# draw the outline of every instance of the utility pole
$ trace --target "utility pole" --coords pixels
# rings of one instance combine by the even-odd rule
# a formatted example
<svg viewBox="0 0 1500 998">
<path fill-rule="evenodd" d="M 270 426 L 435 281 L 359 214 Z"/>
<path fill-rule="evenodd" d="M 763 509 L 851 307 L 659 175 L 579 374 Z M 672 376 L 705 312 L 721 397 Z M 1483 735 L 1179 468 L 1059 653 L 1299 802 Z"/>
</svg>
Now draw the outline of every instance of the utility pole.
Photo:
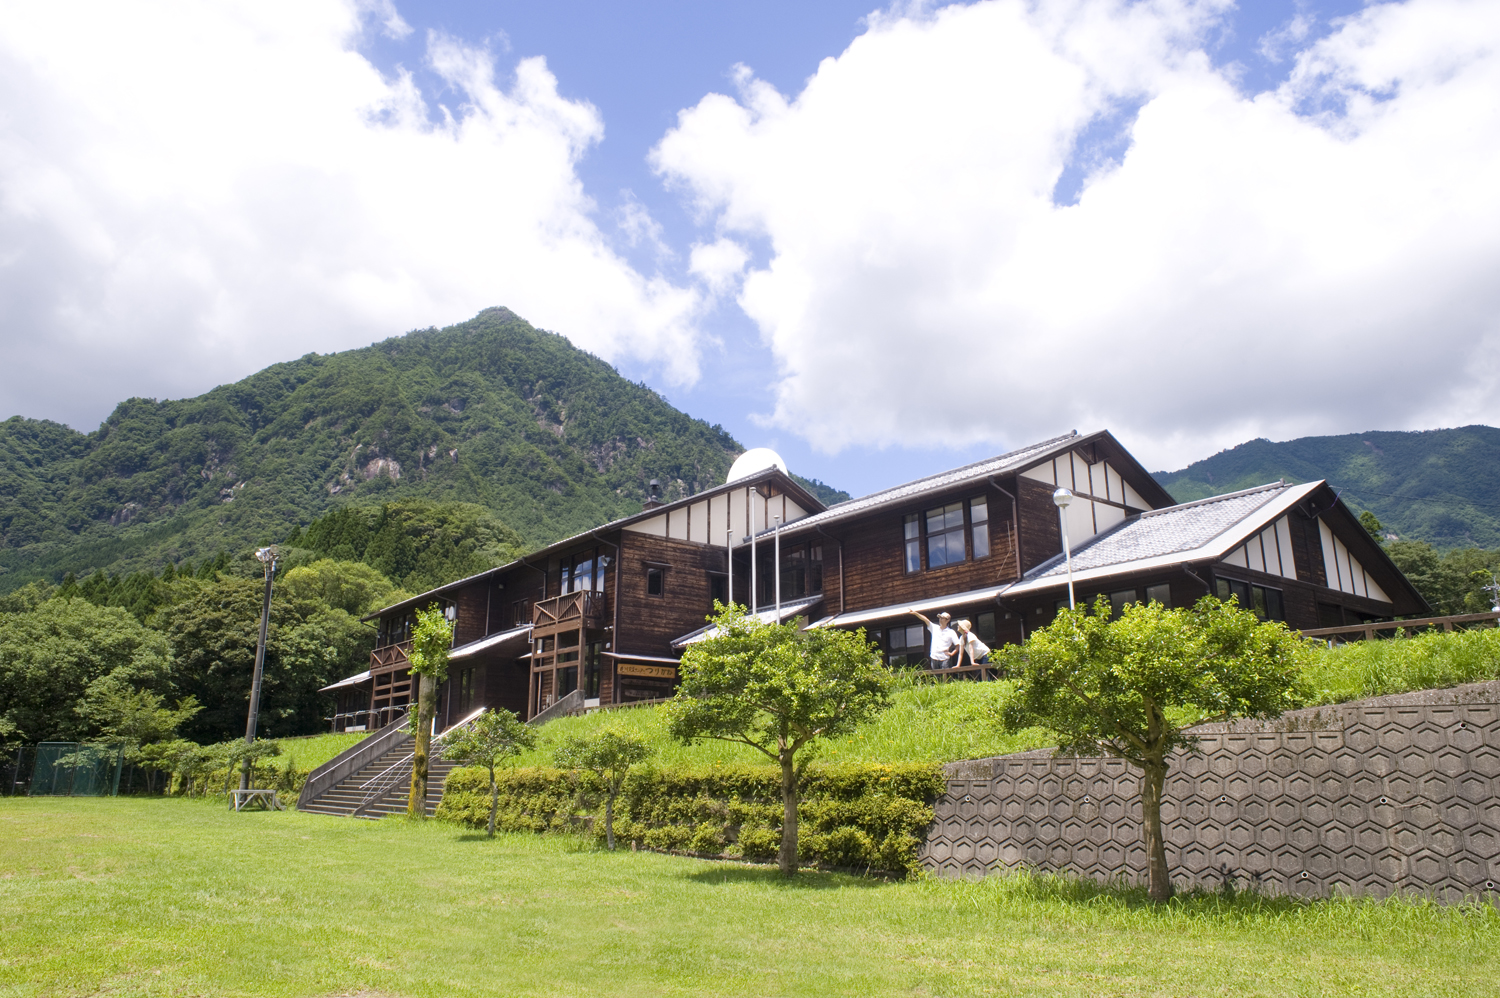
<svg viewBox="0 0 1500 998">
<path fill-rule="evenodd" d="M 273 577 L 277 554 L 275 545 L 256 550 L 255 556 L 264 566 L 265 585 L 257 648 L 254 667 L 245 740 L 247 748 L 254 743 L 256 734 L 271 602 Z M 252 761 L 248 754 L 243 760 L 240 790 L 249 790 Z"/>
</svg>

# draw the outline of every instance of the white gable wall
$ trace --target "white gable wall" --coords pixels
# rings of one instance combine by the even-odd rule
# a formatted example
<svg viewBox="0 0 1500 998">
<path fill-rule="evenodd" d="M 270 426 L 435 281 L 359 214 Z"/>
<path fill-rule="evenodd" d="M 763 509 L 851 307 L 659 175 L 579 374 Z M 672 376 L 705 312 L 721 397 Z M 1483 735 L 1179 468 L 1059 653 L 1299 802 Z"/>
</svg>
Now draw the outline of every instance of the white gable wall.
<svg viewBox="0 0 1500 998">
<path fill-rule="evenodd" d="M 722 547 L 731 534 L 734 546 L 739 546 L 747 535 L 774 526 L 776 517 L 781 516 L 783 524 L 790 524 L 810 514 L 790 496 L 782 495 L 766 498 L 749 494 L 746 489 L 737 489 L 730 492 L 710 497 L 625 526 L 624 530 L 696 543 Z"/>
<path fill-rule="evenodd" d="M 1127 515 L 1126 511 L 1110 503 L 1121 503 L 1140 510 L 1152 509 L 1106 460 L 1090 464 L 1074 451 L 1033 468 L 1022 472 L 1022 476 L 1051 486 L 1068 488 L 1078 497 L 1069 507 L 1067 518 L 1070 545 L 1076 547 L 1088 539 L 1124 521 Z"/>
<path fill-rule="evenodd" d="M 1328 587 L 1349 593 L 1389 603 L 1390 599 L 1379 586 L 1366 572 L 1358 560 L 1354 559 L 1343 542 L 1336 537 L 1326 523 L 1319 519 L 1319 525 Z"/>
<path fill-rule="evenodd" d="M 1223 563 L 1292 579 L 1296 578 L 1290 539 L 1290 529 L 1285 516 L 1274 523 L 1233 550 L 1222 559 Z"/>
</svg>

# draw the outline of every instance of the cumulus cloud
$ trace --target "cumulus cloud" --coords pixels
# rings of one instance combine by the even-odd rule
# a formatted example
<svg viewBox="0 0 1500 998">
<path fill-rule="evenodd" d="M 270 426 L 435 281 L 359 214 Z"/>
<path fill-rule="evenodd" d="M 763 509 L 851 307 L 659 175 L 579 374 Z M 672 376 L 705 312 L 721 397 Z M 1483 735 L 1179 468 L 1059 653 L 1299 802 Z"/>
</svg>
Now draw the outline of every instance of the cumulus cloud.
<svg viewBox="0 0 1500 998">
<path fill-rule="evenodd" d="M 389 0 L 266 0 L 237 4 L 141 3 L 13 5 L 0 25 L 0 290 L 7 377 L 0 379 L 0 410 L 85 424 L 102 417 L 121 395 L 193 393 L 277 359 L 362 344 L 410 328 L 463 319 L 499 303 L 605 357 L 633 356 L 681 383 L 697 377 L 695 318 L 702 293 L 635 270 L 610 248 L 574 168 L 604 128 L 591 104 L 564 99 L 542 59 L 521 60 L 512 79 L 499 79 L 490 53 L 437 33 L 427 37 L 426 65 L 445 84 L 441 95 L 423 95 L 409 72 L 384 77 L 356 49 L 368 31 L 399 37 L 411 31 Z"/>
<path fill-rule="evenodd" d="M 729 239 L 721 238 L 711 243 L 694 245 L 690 257 L 689 271 L 702 280 L 713 294 L 723 294 L 732 287 L 749 262 L 749 254 L 741 245 Z"/>
<path fill-rule="evenodd" d="M 1279 90 L 1249 95 L 1205 51 L 1226 5 L 1178 0 L 991 0 L 966 6 L 872 16 L 868 30 L 790 97 L 743 71 L 735 96 L 711 94 L 683 113 L 653 152 L 655 166 L 720 235 L 766 246 L 766 262 L 746 274 L 737 301 L 758 326 L 782 370 L 772 420 L 829 451 L 856 444 L 1012 444 L 1075 428 L 1109 426 L 1150 463 L 1170 467 L 1247 438 L 1496 420 L 1500 299 L 1500 5 L 1469 0 L 1421 0 L 1373 5 L 1298 48 L 1292 27 L 1275 38 L 1294 68 Z M 1124 154 L 1090 166 L 1075 199 L 1058 197 L 1058 179 L 1087 151 L 1089 135 L 1129 108 Z"/>
</svg>

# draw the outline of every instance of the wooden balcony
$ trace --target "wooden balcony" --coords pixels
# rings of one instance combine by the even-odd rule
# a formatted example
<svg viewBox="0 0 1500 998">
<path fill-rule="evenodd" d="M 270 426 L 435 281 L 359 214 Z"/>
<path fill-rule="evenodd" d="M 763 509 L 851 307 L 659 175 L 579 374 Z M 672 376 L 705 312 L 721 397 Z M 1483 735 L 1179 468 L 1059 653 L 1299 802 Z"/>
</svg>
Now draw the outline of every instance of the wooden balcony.
<svg viewBox="0 0 1500 998">
<path fill-rule="evenodd" d="M 407 668 L 408 654 L 411 647 L 411 641 L 375 648 L 371 654 L 371 674 L 397 670 Z"/>
<path fill-rule="evenodd" d="M 541 634 L 582 627 L 590 629 L 599 629 L 605 626 L 607 614 L 607 602 L 604 593 L 588 591 L 571 593 L 534 603 L 532 621 L 536 634 Z"/>
</svg>

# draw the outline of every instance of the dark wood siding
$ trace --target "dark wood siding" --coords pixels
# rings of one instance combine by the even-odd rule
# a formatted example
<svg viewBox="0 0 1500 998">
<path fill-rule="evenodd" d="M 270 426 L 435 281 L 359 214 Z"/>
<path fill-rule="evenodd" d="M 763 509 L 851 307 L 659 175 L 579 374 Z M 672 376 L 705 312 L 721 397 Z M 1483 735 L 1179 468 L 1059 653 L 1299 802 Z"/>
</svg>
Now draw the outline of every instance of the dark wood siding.
<svg viewBox="0 0 1500 998">
<path fill-rule="evenodd" d="M 1294 510 L 1288 516 L 1296 574 L 1300 581 L 1322 587 L 1326 585 L 1326 575 L 1319 528 L 1317 519 L 1306 515 L 1300 510 Z"/>
<path fill-rule="evenodd" d="M 673 639 L 703 626 L 712 606 L 710 572 L 722 573 L 724 561 L 723 549 L 632 532 L 622 532 L 620 630 L 616 653 L 677 657 L 670 644 Z M 660 597 L 646 594 L 648 564 L 662 568 L 664 575 L 664 592 Z M 744 599 L 747 590 L 738 589 L 737 599 Z"/>
<path fill-rule="evenodd" d="M 1060 553 L 1062 549 L 1060 517 L 1052 498 L 1054 487 L 1025 477 L 1018 477 L 1015 481 L 1019 510 L 1022 571 L 1026 572 Z"/>
</svg>

